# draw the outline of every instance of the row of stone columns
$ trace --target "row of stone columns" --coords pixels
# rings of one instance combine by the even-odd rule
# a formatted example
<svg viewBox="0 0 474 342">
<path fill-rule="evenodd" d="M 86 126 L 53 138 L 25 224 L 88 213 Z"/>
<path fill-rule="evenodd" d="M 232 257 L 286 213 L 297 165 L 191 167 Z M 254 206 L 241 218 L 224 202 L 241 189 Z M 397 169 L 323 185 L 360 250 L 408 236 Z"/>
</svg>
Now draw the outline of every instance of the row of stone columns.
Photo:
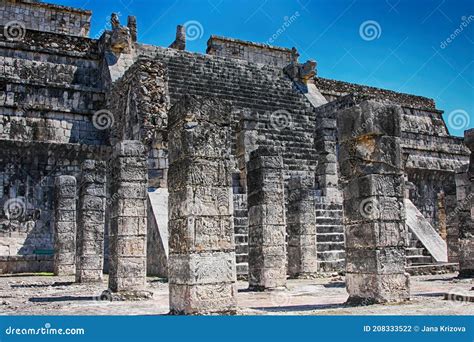
<svg viewBox="0 0 474 342">
<path fill-rule="evenodd" d="M 235 311 L 236 278 L 231 173 L 230 105 L 224 102 L 187 96 L 169 112 L 169 269 L 170 311 L 177 314 L 230 313 Z M 400 132 L 401 111 L 399 107 L 365 100 L 339 112 L 340 171 L 345 181 L 344 201 L 347 250 L 347 288 L 352 302 L 381 302 L 406 300 L 409 296 L 408 278 L 404 273 L 404 252 L 406 233 L 404 222 L 403 191 L 404 184 L 401 161 Z M 135 291 L 144 289 L 146 266 L 146 190 L 147 178 L 145 152 L 140 142 L 126 141 L 115 146 L 111 165 L 110 258 L 109 288 L 114 292 Z M 273 149 L 261 147 L 250 153 L 246 169 L 247 175 L 249 222 L 249 285 L 252 290 L 269 290 L 285 288 L 286 282 L 286 220 L 282 157 Z M 100 177 L 101 163 L 85 162 L 79 204 L 78 261 L 78 279 L 96 279 L 98 265 L 90 261 L 88 252 L 99 252 L 103 243 L 103 208 L 105 200 L 104 179 Z M 289 268 L 293 276 L 311 275 L 317 272 L 316 251 L 316 233 L 314 223 L 314 179 L 297 178 L 290 183 L 289 246 L 290 253 Z M 65 255 L 73 248 L 68 244 L 58 255 Z M 74 221 L 71 215 L 65 215 L 67 224 Z"/>
<path fill-rule="evenodd" d="M 106 198 L 106 161 L 84 160 L 81 166 L 80 181 L 78 185 L 74 176 L 58 176 L 55 182 L 55 248 L 54 269 L 55 275 L 75 275 L 77 283 L 101 282 L 103 278 L 104 243 Z M 147 166 L 144 147 L 139 141 L 122 141 L 114 147 L 111 165 L 110 199 L 109 270 L 109 289 L 113 292 L 135 291 L 144 289 L 146 276 L 146 208 Z"/>
</svg>

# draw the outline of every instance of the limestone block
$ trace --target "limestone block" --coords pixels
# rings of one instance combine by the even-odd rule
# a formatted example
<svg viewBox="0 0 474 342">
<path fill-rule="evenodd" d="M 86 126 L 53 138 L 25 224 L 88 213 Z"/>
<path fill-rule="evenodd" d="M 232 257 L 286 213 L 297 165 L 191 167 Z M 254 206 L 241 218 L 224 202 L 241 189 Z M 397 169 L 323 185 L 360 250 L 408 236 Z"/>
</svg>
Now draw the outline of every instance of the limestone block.
<svg viewBox="0 0 474 342">
<path fill-rule="evenodd" d="M 191 216 L 187 218 L 173 220 L 169 221 L 169 232 L 172 237 L 169 242 L 169 246 L 172 253 L 186 253 L 225 250 L 232 250 L 234 247 L 234 242 L 232 238 L 234 228 L 233 219 L 229 216 Z"/>
<path fill-rule="evenodd" d="M 349 200 L 353 198 L 357 198 L 375 196 L 383 196 L 396 197 L 405 192 L 405 181 L 403 176 L 391 176 L 376 174 L 371 174 L 366 176 L 360 177 L 349 182 L 343 191 L 344 199 Z"/>
<path fill-rule="evenodd" d="M 374 220 L 381 221 L 404 221 L 406 217 L 406 214 L 402 196 L 398 197 L 370 196 L 372 197 L 358 198 L 353 198 L 344 202 L 344 214 L 345 212 L 344 220 L 345 224 L 353 224 L 363 222 L 369 222 Z"/>
<path fill-rule="evenodd" d="M 403 273 L 405 265 L 405 251 L 403 247 L 389 247 L 381 249 L 375 249 L 371 248 L 365 249 L 346 249 L 346 271 L 350 273 L 362 273 L 366 274 L 370 273 L 377 274 L 384 274 Z"/>
<path fill-rule="evenodd" d="M 221 161 L 209 159 L 201 159 L 195 160 L 187 159 L 171 164 L 168 172 L 173 174 L 173 176 L 169 181 L 168 186 L 176 190 L 184 188 L 186 186 L 219 187 L 231 187 L 231 172 L 230 163 L 222 163 Z"/>
<path fill-rule="evenodd" d="M 407 301 L 410 297 L 409 287 L 410 285 L 408 274 L 399 273 L 391 274 L 373 274 L 351 273 L 346 273 L 345 279 L 346 281 L 346 287 L 350 297 L 349 301 L 358 304 L 364 304 L 394 302 Z"/>
<path fill-rule="evenodd" d="M 407 241 L 405 224 L 402 222 L 372 222 L 368 223 L 345 225 L 346 243 L 346 248 L 373 248 L 396 247 L 402 247 L 406 245 Z"/>
<path fill-rule="evenodd" d="M 180 190 L 170 189 L 169 212 L 170 217 L 177 218 L 184 218 L 190 215 L 209 216 L 228 216 L 233 213 L 232 190 L 230 187 L 194 187 L 188 186 Z"/>
<path fill-rule="evenodd" d="M 352 177 L 363 176 L 369 174 L 377 174 L 400 175 L 401 160 L 402 152 L 400 144 L 400 138 L 396 137 L 378 136 L 363 136 L 355 140 L 349 140 L 341 143 L 339 153 L 341 174 L 345 177 Z"/>
<path fill-rule="evenodd" d="M 194 285 L 178 284 L 170 285 L 170 302 L 173 303 L 172 309 L 172 313 L 177 314 L 190 314 L 221 313 L 226 314 L 235 312 L 236 303 L 235 298 L 237 291 L 236 287 L 234 283 L 217 283 L 213 284 Z"/>
<path fill-rule="evenodd" d="M 285 210 L 284 203 L 282 200 L 280 203 L 276 202 L 267 204 L 255 205 L 249 208 L 248 212 L 249 222 L 249 226 L 275 225 L 285 225 L 286 223 Z"/>
<path fill-rule="evenodd" d="M 338 119 L 347 123 L 339 127 L 340 135 L 344 137 L 354 137 L 368 135 L 400 136 L 401 132 L 401 120 L 403 112 L 400 106 L 383 104 L 372 100 L 368 100 L 357 105 L 338 112 Z"/>
<path fill-rule="evenodd" d="M 235 253 L 231 252 L 211 252 L 185 255 L 170 254 L 169 269 L 169 282 L 173 284 L 185 284 L 189 285 L 202 284 L 212 284 L 224 282 L 232 283 L 236 281 L 235 260 Z"/>
</svg>

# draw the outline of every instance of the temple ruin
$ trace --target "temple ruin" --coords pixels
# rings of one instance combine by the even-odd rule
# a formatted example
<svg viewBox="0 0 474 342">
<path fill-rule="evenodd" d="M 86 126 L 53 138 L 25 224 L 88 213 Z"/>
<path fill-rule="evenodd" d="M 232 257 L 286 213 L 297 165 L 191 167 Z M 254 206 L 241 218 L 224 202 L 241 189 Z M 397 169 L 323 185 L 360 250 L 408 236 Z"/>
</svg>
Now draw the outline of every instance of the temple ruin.
<svg viewBox="0 0 474 342">
<path fill-rule="evenodd" d="M 3 0 L 0 5 L 0 274 L 51 272 L 75 277 L 77 283 L 101 282 L 108 273 L 108 292 L 146 298 L 146 275 L 169 279 L 170 312 L 177 314 L 236 313 L 236 280 L 248 281 L 249 291 L 285 291 L 287 279 L 309 279 L 335 273 L 343 274 L 352 304 L 403 302 L 410 299 L 410 276 L 438 271 L 459 272 L 459 278 L 474 276 L 473 167 L 474 132 L 468 130 L 464 138 L 450 135 L 442 115 L 432 99 L 318 77 L 315 61 L 300 61 L 296 50 L 212 35 L 205 54 L 186 52 L 186 28 L 180 25 L 168 48 L 139 43 L 139 20 L 129 16 L 126 26 L 113 14 L 110 27 L 97 38 L 89 38 L 91 12 L 32 0 Z"/>
</svg>

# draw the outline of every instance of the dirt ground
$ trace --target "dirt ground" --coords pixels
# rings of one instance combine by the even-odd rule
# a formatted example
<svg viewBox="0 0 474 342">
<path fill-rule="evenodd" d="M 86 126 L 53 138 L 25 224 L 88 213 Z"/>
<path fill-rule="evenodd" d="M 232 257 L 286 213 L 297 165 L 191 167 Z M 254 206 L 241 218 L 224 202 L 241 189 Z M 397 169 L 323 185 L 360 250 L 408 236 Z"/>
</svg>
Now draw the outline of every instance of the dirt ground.
<svg viewBox="0 0 474 342">
<path fill-rule="evenodd" d="M 474 303 L 465 301 L 444 301 L 444 293 L 469 294 L 474 295 L 472 279 L 456 280 L 456 274 L 411 277 L 411 302 L 394 305 L 375 305 L 360 307 L 348 307 L 343 304 L 347 298 L 343 277 L 338 276 L 308 280 L 288 280 L 288 291 L 268 292 L 247 292 L 248 283 L 242 281 L 238 282 L 237 304 L 239 308 L 238 313 L 242 315 L 474 315 Z M 102 284 L 88 285 L 75 284 L 73 277 L 56 277 L 49 275 L 0 275 L 0 315 L 156 315 L 168 313 L 168 284 L 162 279 L 148 278 L 148 290 L 153 292 L 153 299 L 133 302 L 116 302 L 100 301 L 99 296 L 107 287 L 106 278 Z"/>
</svg>

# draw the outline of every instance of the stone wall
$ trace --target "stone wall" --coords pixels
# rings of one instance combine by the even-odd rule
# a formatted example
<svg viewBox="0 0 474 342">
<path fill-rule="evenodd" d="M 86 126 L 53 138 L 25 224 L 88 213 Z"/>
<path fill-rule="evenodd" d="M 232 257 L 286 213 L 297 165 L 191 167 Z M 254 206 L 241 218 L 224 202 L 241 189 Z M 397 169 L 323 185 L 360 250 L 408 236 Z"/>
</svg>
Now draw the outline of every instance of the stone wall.
<svg viewBox="0 0 474 342">
<path fill-rule="evenodd" d="M 51 259 L 47 259 L 43 254 L 51 255 L 54 248 L 53 242 L 54 218 L 54 193 L 53 189 L 55 177 L 61 175 L 79 176 L 80 162 L 87 158 L 103 158 L 108 154 L 106 147 L 101 148 L 83 145 L 46 143 L 42 142 L 28 142 L 0 140 L 0 256 L 7 256 L 12 257 L 21 256 L 26 264 L 17 268 L 25 270 L 28 264 L 35 269 L 44 269 L 32 265 L 39 262 L 37 256 L 43 255 L 41 260 L 48 263 L 52 267 Z"/>
<path fill-rule="evenodd" d="M 0 5 L 0 26 L 10 26 L 9 33 L 15 35 L 20 30 L 28 29 L 42 31 L 51 32 L 68 35 L 80 36 L 84 37 L 88 36 L 90 29 L 91 12 L 86 10 L 44 3 L 36 1 L 20 0 L 4 0 Z"/>
<path fill-rule="evenodd" d="M 168 166 L 166 133 L 167 123 L 167 112 L 169 108 L 169 101 L 167 85 L 167 70 L 161 63 L 145 58 L 140 58 L 112 87 L 108 95 L 108 107 L 111 114 L 110 140 L 112 144 L 121 140 L 140 140 L 146 145 L 149 155 L 148 161 L 149 171 L 149 187 L 166 187 L 166 178 Z"/>
<path fill-rule="evenodd" d="M 292 51 L 289 49 L 262 44 L 230 38 L 212 35 L 207 43 L 208 47 L 206 52 L 211 55 L 246 60 L 255 63 L 264 64 L 282 68 L 290 64 L 292 56 Z"/>
</svg>

